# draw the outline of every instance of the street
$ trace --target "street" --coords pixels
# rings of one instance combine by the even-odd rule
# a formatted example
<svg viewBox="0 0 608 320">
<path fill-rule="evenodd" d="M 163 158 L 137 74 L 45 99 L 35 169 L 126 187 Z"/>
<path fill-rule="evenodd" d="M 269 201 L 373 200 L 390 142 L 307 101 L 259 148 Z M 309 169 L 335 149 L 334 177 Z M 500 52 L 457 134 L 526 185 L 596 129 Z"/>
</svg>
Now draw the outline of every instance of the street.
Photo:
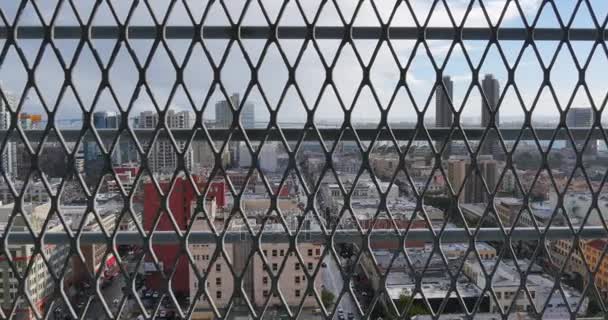
<svg viewBox="0 0 608 320">
<path fill-rule="evenodd" d="M 323 261 L 327 264 L 326 272 L 322 272 L 323 276 L 323 283 L 326 289 L 334 293 L 337 299 L 340 292 L 341 292 L 343 285 L 343 280 L 340 274 L 340 271 L 338 267 L 337 262 L 333 259 L 328 258 Z M 345 320 L 349 313 L 352 313 L 355 317 L 354 319 L 360 319 L 357 308 L 350 294 L 345 293 L 342 297 L 337 309 L 341 307 L 344 311 Z M 336 310 L 336 314 L 333 319 L 338 319 L 337 312 Z"/>
<path fill-rule="evenodd" d="M 119 306 L 115 306 L 113 303 L 114 299 L 121 301 L 123 297 L 122 288 L 124 285 L 124 280 L 121 276 L 117 276 L 108 287 L 102 289 L 103 295 L 109 307 L 111 308 L 112 312 L 116 312 L 116 311 Z M 99 299 L 95 299 L 91 304 L 84 319 L 95 320 L 107 319 L 106 313 Z M 131 301 L 127 301 L 126 305 L 121 318 L 126 316 L 131 305 Z"/>
<path fill-rule="evenodd" d="M 117 276 L 111 283 L 110 285 L 102 289 L 102 293 L 109 307 L 111 308 L 112 312 L 116 312 L 118 306 L 113 305 L 113 300 L 117 299 L 121 300 L 123 296 L 122 289 L 124 285 L 123 277 Z M 95 295 L 95 299 L 91 303 L 84 319 L 91 320 L 104 320 L 108 318 L 99 298 Z M 62 312 L 52 313 L 49 318 L 55 320 L 71 319 L 66 307 L 62 304 L 54 309 L 59 308 Z M 77 313 L 82 312 L 79 309 L 79 303 L 85 302 L 89 295 L 94 294 L 90 288 L 85 294 L 81 294 L 77 296 L 84 298 L 80 300 L 75 299 L 72 303 Z M 121 318 L 127 319 L 129 315 L 129 309 L 134 306 L 133 301 L 128 301 L 123 311 Z"/>
</svg>

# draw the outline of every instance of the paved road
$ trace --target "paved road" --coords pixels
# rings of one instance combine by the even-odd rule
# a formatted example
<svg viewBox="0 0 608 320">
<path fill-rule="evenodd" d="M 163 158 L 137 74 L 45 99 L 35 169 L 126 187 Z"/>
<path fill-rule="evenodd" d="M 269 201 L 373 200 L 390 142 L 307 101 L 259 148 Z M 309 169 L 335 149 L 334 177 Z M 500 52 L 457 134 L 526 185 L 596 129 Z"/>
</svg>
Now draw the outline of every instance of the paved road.
<svg viewBox="0 0 608 320">
<path fill-rule="evenodd" d="M 118 306 L 114 306 L 113 301 L 115 299 L 122 300 L 123 295 L 122 291 L 122 287 L 124 287 L 124 280 L 121 276 L 117 276 L 112 282 L 111 285 L 103 289 L 103 297 L 105 298 L 106 302 L 113 312 L 117 311 Z M 85 319 L 96 320 L 103 320 L 107 319 L 107 314 L 106 316 L 105 310 L 101 303 L 100 299 L 95 299 L 91 304 L 86 315 Z M 131 302 L 127 302 L 127 304 L 121 318 L 128 318 L 128 310 Z"/>
<path fill-rule="evenodd" d="M 324 272 L 322 272 L 323 276 L 323 284 L 327 290 L 332 291 L 336 296 L 336 300 L 343 287 L 343 280 L 338 267 L 337 262 L 333 259 L 328 258 L 323 261 L 328 265 Z M 344 311 L 344 316 L 346 317 L 350 311 L 355 315 L 355 319 L 359 319 L 357 308 L 355 304 L 351 295 L 346 292 L 342 297 L 338 307 L 341 307 Z M 337 312 L 335 318 L 333 319 L 337 319 Z"/>
<path fill-rule="evenodd" d="M 117 308 L 112 303 L 114 299 L 122 300 L 122 288 L 124 284 L 122 277 L 118 276 L 114 280 L 111 285 L 103 289 L 102 288 L 103 295 L 112 311 L 116 312 Z M 99 299 L 95 298 L 91 303 L 86 314 L 85 319 L 92 320 L 104 320 L 108 318 L 104 309 Z M 59 306 L 64 312 L 56 318 L 54 314 L 49 318 L 52 320 L 61 320 L 66 319 L 70 319 L 66 306 Z M 121 318 L 128 319 L 129 316 L 128 311 L 131 306 L 132 308 L 132 303 L 130 300 L 123 311 Z M 91 290 L 82 294 L 81 295 L 83 299 L 94 293 Z M 71 301 L 76 309 L 80 300 Z M 80 312 L 80 309 L 75 311 Z"/>
</svg>

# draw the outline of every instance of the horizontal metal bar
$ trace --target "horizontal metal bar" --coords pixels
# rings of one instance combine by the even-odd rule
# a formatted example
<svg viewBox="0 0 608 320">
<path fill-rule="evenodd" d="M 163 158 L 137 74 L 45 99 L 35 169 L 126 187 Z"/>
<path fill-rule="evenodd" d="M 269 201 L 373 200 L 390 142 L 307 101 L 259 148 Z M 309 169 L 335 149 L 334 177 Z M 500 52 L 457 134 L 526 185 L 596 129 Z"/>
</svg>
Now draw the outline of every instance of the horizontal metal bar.
<svg viewBox="0 0 608 320">
<path fill-rule="evenodd" d="M 124 28 L 113 26 L 93 26 L 89 28 L 76 26 L 58 26 L 52 27 L 30 26 L 21 26 L 14 28 L 0 27 L 0 38 L 8 38 L 11 33 L 16 31 L 15 38 L 20 39 L 39 39 L 51 36 L 55 39 L 79 39 L 83 38 L 102 39 L 116 39 L 125 36 L 131 39 L 154 39 L 162 37 L 168 39 L 191 39 L 195 38 L 216 39 L 269 39 L 275 31 L 278 38 L 289 39 L 342 39 L 346 37 L 356 39 L 380 39 L 386 31 L 387 36 L 392 39 L 414 39 L 451 40 L 455 39 L 472 40 L 488 40 L 494 38 L 493 29 L 487 28 L 465 28 L 459 29 L 447 27 L 429 27 L 425 28 L 411 27 L 362 27 L 320 26 L 309 27 L 303 26 L 282 26 L 275 29 L 267 26 L 243 26 L 239 27 L 223 26 L 205 26 L 200 29 L 195 26 L 168 26 L 164 27 L 146 26 L 128 26 Z M 525 40 L 529 38 L 539 41 L 557 41 L 561 40 L 586 41 L 606 40 L 608 35 L 604 29 L 582 28 L 563 29 L 559 28 L 533 28 L 529 30 L 525 28 L 496 28 L 496 36 L 497 40 Z"/>
<path fill-rule="evenodd" d="M 522 227 L 513 230 L 510 236 L 511 241 L 529 241 L 540 240 L 541 236 L 534 228 Z M 445 229 L 441 241 L 445 243 L 469 242 L 469 237 L 466 230 L 462 228 Z M 337 230 L 334 239 L 334 243 L 359 243 L 363 237 L 358 230 L 344 230 Z M 173 244 L 180 243 L 181 238 L 171 231 L 155 231 L 152 236 L 151 243 L 162 244 Z M 602 226 L 589 226 L 577 232 L 581 239 L 598 239 L 608 236 L 608 232 Z M 572 239 L 574 236 L 568 227 L 552 227 L 544 233 L 544 240 Z M 134 231 L 119 231 L 116 236 L 116 244 L 142 244 L 143 240 L 140 234 Z M 192 244 L 207 243 L 217 243 L 217 238 L 212 232 L 204 231 L 193 231 L 188 238 L 188 242 Z M 505 241 L 504 237 L 498 228 L 481 228 L 475 241 Z M 410 229 L 407 234 L 406 241 L 418 241 L 433 242 L 435 238 L 429 229 Z M 9 245 L 26 244 L 34 244 L 34 239 L 29 232 L 9 232 L 7 241 Z M 66 244 L 72 241 L 69 235 L 62 232 L 47 232 L 43 239 L 45 244 Z M 102 232 L 85 232 L 80 235 L 79 240 L 81 244 L 107 243 L 107 239 Z M 288 243 L 290 239 L 286 232 L 264 232 L 260 241 L 271 243 Z M 373 230 L 369 240 L 399 241 L 399 237 L 392 230 Z M 298 242 L 326 242 L 326 237 L 322 232 L 318 231 L 307 232 L 303 231 L 298 238 Z M 246 231 L 229 231 L 224 238 L 225 243 L 234 243 L 242 241 L 250 234 Z"/>
<path fill-rule="evenodd" d="M 344 141 L 354 140 L 354 136 L 351 130 L 342 130 L 338 128 L 320 128 L 319 131 L 323 140 L 328 141 L 334 141 L 340 138 Z M 276 129 L 245 129 L 247 137 L 254 142 L 265 138 L 270 141 L 280 140 L 280 132 Z M 396 128 L 391 130 L 398 140 L 426 140 L 427 136 L 423 131 L 412 128 Z M 305 134 L 305 140 L 317 140 L 317 136 L 313 129 L 304 130 L 293 128 L 282 128 L 281 131 L 287 141 L 295 141 Z M 369 129 L 354 129 L 361 140 L 366 141 L 376 138 L 383 141 L 390 140 L 389 130 L 383 129 Z M 451 140 L 463 140 L 465 136 L 469 140 L 479 140 L 483 135 L 486 129 L 480 128 L 466 128 L 462 131 L 453 131 Z M 447 128 L 428 128 L 427 130 L 431 139 L 444 139 L 449 136 L 451 129 Z M 521 128 L 499 128 L 500 133 L 505 140 L 516 140 L 521 134 Z M 65 141 L 75 141 L 81 138 L 82 134 L 79 129 L 59 129 Z M 172 136 L 178 140 L 186 140 L 192 138 L 193 134 L 192 129 L 171 129 Z M 209 129 L 209 136 L 215 141 L 225 140 L 231 129 Z M 535 128 L 534 131 L 540 140 L 550 140 L 555 132 L 555 128 Z M 24 130 L 29 141 L 40 141 L 45 135 L 45 130 Z M 139 140 L 151 139 L 155 133 L 154 129 L 133 129 Z M 575 139 L 585 139 L 589 133 L 590 128 L 568 128 Z M 113 139 L 118 134 L 116 129 L 96 129 L 102 139 Z M 231 137 L 233 141 L 243 140 L 244 136 L 240 131 L 233 131 Z M 593 130 L 591 139 L 604 139 L 600 130 Z M 164 129 L 158 132 L 158 139 L 168 138 L 168 134 Z M 9 138 L 15 141 L 20 141 L 17 131 L 12 131 Z M 530 133 L 524 133 L 521 140 L 534 140 Z M 567 139 L 567 137 L 561 130 L 555 140 Z M 0 130 L 0 141 L 4 139 L 9 130 Z M 201 131 L 195 135 L 194 140 L 205 139 Z M 56 135 L 50 134 L 47 139 L 52 140 L 56 139 Z M 123 136 L 129 133 L 124 131 Z M 93 137 L 89 132 L 88 137 Z"/>
</svg>

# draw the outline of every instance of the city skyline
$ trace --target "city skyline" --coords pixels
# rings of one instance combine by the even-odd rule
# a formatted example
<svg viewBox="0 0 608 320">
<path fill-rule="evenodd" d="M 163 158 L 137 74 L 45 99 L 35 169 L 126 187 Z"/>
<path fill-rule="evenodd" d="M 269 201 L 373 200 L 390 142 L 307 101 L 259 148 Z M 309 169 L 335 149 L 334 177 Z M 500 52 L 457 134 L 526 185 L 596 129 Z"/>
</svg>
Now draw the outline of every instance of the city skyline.
<svg viewBox="0 0 608 320">
<path fill-rule="evenodd" d="M 414 93 L 414 99 L 420 109 L 424 107 L 426 99 L 435 81 L 434 69 L 424 49 L 419 47 L 405 81 Z M 378 91 L 383 109 L 387 106 L 399 77 L 396 71 L 397 65 L 385 44 L 378 53 L 377 62 L 370 70 L 371 82 Z M 257 77 L 268 97 L 271 107 L 275 107 L 286 80 L 286 70 L 276 48 L 271 46 Z M 198 109 L 204 100 L 212 80 L 203 76 L 212 72 L 200 46 L 195 46 L 190 63 L 186 66 L 185 81 Z M 96 91 L 100 73 L 89 49 L 85 47 L 73 72 L 73 78 L 86 109 L 90 109 L 93 95 Z M 155 101 L 161 108 L 167 104 L 166 100 L 173 87 L 172 66 L 165 50 L 160 48 L 148 71 L 150 86 L 154 89 Z M 516 74 L 516 80 L 528 109 L 535 97 L 541 80 L 539 63 L 531 49 L 527 48 Z M 221 78 L 227 93 L 238 92 L 245 88 L 250 77 L 245 61 L 238 48 L 233 48 Z M 298 81 L 307 82 L 306 86 L 300 85 L 308 105 L 312 105 L 319 85 L 307 80 L 324 77 L 324 71 L 315 53 L 308 47 L 298 70 Z M 357 68 L 349 68 L 359 64 L 348 45 L 343 53 L 345 60 L 337 65 L 334 77 L 341 82 L 338 89 L 346 105 L 352 98 L 346 93 L 355 91 L 361 78 Z M 567 75 L 574 71 L 574 62 L 563 48 L 558 56 L 551 75 L 561 104 L 565 105 L 572 91 L 572 79 Z M 455 83 L 456 105 L 460 106 L 471 77 L 471 72 L 460 49 L 456 47 L 445 67 L 444 74 L 451 74 Z M 61 71 L 57 69 L 56 58 L 51 54 L 44 54 L 37 75 L 37 85 L 43 87 L 43 97 L 48 105 L 54 104 L 60 82 L 54 80 Z M 12 74 L 11 80 L 3 79 L 2 89 L 20 96 L 26 79 L 20 60 L 12 49 L 7 52 L 6 62 L 0 74 Z M 607 60 L 602 52 L 596 50 L 586 76 L 595 105 L 600 107 L 605 95 L 601 87 L 601 65 Z M 508 76 L 495 45 L 488 53 L 480 74 L 491 73 L 503 82 Z M 120 78 L 113 72 L 111 80 L 116 82 L 115 89 L 122 107 L 126 108 L 133 92 L 135 80 L 128 73 Z M 414 108 L 405 91 L 401 88 L 393 105 L 392 118 L 404 121 L 411 120 Z M 303 110 L 302 103 L 291 89 L 283 103 L 286 119 L 292 120 Z M 502 111 L 504 116 L 523 116 L 522 108 L 513 90 L 509 88 Z M 543 92 L 534 116 L 554 115 L 556 107 L 550 96 Z M 77 118 L 79 107 L 69 92 L 60 103 L 59 112 Z M 379 118 L 378 106 L 366 92 L 358 99 L 363 104 L 359 106 L 370 117 Z M 448 41 L 434 41 L 429 43 L 431 52 L 441 64 L 450 46 Z M 412 51 L 413 43 L 396 40 L 393 44 L 403 66 Z M 115 63 L 116 69 L 134 71 L 132 60 L 123 47 L 119 52 Z M 521 42 L 513 41 L 500 44 L 511 62 L 521 50 Z M 479 60 L 486 44 L 480 41 L 465 42 L 474 61 Z M 506 27 L 523 26 L 511 5 L 501 26 Z M 369 5 L 365 4 L 360 10 L 357 21 L 363 25 L 376 19 Z M 467 27 L 483 26 L 485 20 L 478 5 L 474 7 Z M 139 113 L 153 104 L 143 91 L 135 102 L 133 112 Z M 326 93 L 327 112 L 320 110 L 323 116 L 335 117 L 339 108 L 330 105 L 336 101 L 332 93 Z M 537 43 L 542 59 L 548 62 L 555 48 L 555 44 Z M 428 26 L 449 26 L 449 21 L 440 10 L 432 16 Z M 98 40 L 95 48 L 105 59 L 114 45 L 112 41 Z M 38 52 L 38 42 L 31 40 L 21 40 L 18 45 L 28 54 Z M 169 105 L 187 106 L 191 103 L 179 88 Z M 23 24 L 33 23 L 37 20 L 31 6 L 27 4 L 21 18 Z M 132 40 L 138 59 L 143 59 L 148 45 L 146 41 Z M 589 27 L 592 21 L 581 12 L 575 16 L 573 27 Z M 497 18 L 505 2 L 495 0 L 487 9 L 493 19 Z M 133 19 L 133 24 L 150 24 L 144 8 L 139 8 Z M 539 1 L 521 1 L 525 13 L 535 15 Z M 171 40 L 169 49 L 176 51 L 176 56 L 182 58 L 184 41 Z M 212 56 L 217 60 L 217 52 L 223 50 L 225 43 L 217 41 L 208 42 Z M 582 61 L 589 53 L 589 47 L 572 42 L 574 53 L 580 53 Z M 298 43 L 287 42 L 281 43 L 291 58 L 300 48 Z M 23 110 L 35 113 L 41 109 L 39 98 L 30 93 L 28 100 L 34 110 Z M 335 50 L 331 40 L 319 42 L 321 50 L 331 56 Z M 95 21 L 111 23 L 111 19 L 103 4 Z M 543 9 L 538 26 L 551 25 L 555 20 Z M 75 42 L 59 41 L 59 50 L 67 54 L 73 50 Z M 354 44 L 362 52 L 372 52 L 374 43 L 362 41 Z M 264 100 L 255 88 L 247 98 L 265 107 Z M 115 104 L 106 92 L 97 103 L 98 106 Z M 592 105 L 581 93 L 575 96 L 575 105 Z M 428 12 L 428 6 L 416 4 L 415 12 L 422 17 Z M 245 47 L 256 58 L 261 47 L 253 43 Z M 401 7 L 392 23 L 397 24 L 408 19 L 396 19 L 407 15 Z M 217 91 L 212 94 L 209 104 L 226 98 Z M 73 21 L 69 14 L 62 14 L 57 18 L 67 24 Z M 297 15 L 293 5 L 287 5 L 285 16 Z M 462 14 L 464 7 L 459 1 L 451 7 Z M 221 17 L 209 19 L 209 24 L 226 22 Z M 572 5 L 558 6 L 565 13 L 571 13 Z M 474 90 L 471 97 L 472 101 L 479 101 L 479 92 Z M 330 20 L 335 15 L 328 13 L 320 18 Z M 245 24 L 255 24 L 263 22 L 246 20 Z M 387 12 L 386 6 L 379 6 L 380 12 Z M 297 24 L 300 19 L 290 19 L 290 23 Z M 523 69 L 527 69 L 529 76 L 522 75 Z M 186 11 L 173 9 L 181 15 Z M 40 4 L 44 9 L 52 4 Z M 603 8 L 606 4 L 595 4 Z M 3 10 L 11 11 L 9 6 Z"/>
<path fill-rule="evenodd" d="M 0 131 L 4 133 L 0 158 L 0 231 L 4 239 L 0 253 L 0 314 L 15 320 L 118 319 L 198 320 L 255 318 L 324 320 L 465 319 L 600 319 L 608 312 L 608 137 L 608 94 L 605 77 L 608 53 L 604 40 L 608 11 L 607 1 L 495 0 L 331 0 L 126 1 L 116 0 L 62 1 L 25 0 L 0 4 Z"/>
</svg>

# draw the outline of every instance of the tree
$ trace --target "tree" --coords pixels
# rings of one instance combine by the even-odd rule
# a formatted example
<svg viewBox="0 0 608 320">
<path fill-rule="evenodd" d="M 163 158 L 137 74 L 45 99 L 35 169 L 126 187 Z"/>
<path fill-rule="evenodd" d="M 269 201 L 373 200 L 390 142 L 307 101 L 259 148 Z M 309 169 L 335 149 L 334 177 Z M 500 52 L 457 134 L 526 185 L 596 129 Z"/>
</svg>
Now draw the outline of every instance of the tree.
<svg viewBox="0 0 608 320">
<path fill-rule="evenodd" d="M 599 317 L 603 316 L 602 310 L 602 306 L 601 298 L 597 297 L 597 295 L 591 291 L 590 290 L 589 303 L 587 311 L 587 316 L 590 317 Z"/>
<path fill-rule="evenodd" d="M 533 202 L 541 202 L 547 200 L 547 198 L 545 194 L 539 193 L 535 193 L 532 191 L 533 193 L 530 194 L 530 201 Z"/>
<path fill-rule="evenodd" d="M 524 170 L 537 170 L 540 166 L 542 160 L 540 156 L 536 153 L 525 151 L 526 152 L 521 152 L 514 155 L 513 161 L 517 169 Z"/>
<path fill-rule="evenodd" d="M 325 308 L 329 308 L 334 305 L 335 296 L 332 292 L 326 289 L 323 289 L 321 293 L 321 298 L 322 302 L 325 307 Z"/>
<path fill-rule="evenodd" d="M 426 204 L 445 211 L 451 209 L 453 204 L 453 200 L 451 197 L 443 196 L 435 196 L 428 194 L 425 193 L 424 198 L 424 203 Z"/>
<path fill-rule="evenodd" d="M 405 293 L 401 293 L 398 300 L 397 301 L 396 306 L 399 312 L 401 312 L 405 311 L 405 308 L 409 305 L 412 298 Z M 408 317 L 412 317 L 416 315 L 421 315 L 428 314 L 426 308 L 422 305 L 417 304 L 414 302 L 408 312 Z"/>
<path fill-rule="evenodd" d="M 563 164 L 564 158 L 562 154 L 561 153 L 553 152 L 555 153 L 551 153 L 548 157 L 548 162 L 550 167 L 553 168 L 561 168 Z"/>
</svg>

